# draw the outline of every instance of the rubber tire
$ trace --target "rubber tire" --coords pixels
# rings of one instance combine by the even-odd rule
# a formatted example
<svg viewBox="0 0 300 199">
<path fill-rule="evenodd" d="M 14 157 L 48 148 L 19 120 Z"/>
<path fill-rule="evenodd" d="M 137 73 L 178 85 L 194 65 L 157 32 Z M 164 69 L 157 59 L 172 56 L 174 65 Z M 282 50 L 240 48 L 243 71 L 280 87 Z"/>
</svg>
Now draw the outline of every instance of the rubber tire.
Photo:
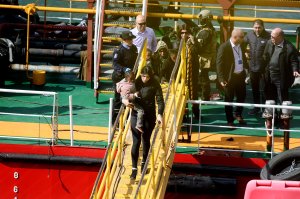
<svg viewBox="0 0 300 199">
<path fill-rule="evenodd" d="M 291 163 L 294 159 L 299 160 L 295 163 L 300 162 L 300 148 L 295 148 L 290 150 L 283 152 L 279 154 L 273 158 L 265 165 L 261 171 L 260 176 L 261 179 L 266 180 L 293 180 L 297 181 L 300 180 L 300 169 L 295 170 L 286 174 L 277 176 L 275 176 L 286 168 L 291 165 Z"/>
</svg>

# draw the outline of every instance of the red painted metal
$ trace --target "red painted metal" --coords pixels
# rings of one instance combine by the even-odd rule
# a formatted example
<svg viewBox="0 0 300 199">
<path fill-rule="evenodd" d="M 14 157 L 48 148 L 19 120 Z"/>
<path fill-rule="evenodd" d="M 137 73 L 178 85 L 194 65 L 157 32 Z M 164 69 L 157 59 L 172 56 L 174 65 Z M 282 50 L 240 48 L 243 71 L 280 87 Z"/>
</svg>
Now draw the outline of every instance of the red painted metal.
<svg viewBox="0 0 300 199">
<path fill-rule="evenodd" d="M 6 199 L 12 198 L 31 199 L 41 199 L 39 198 L 48 199 L 73 199 L 77 198 L 80 199 L 89 198 L 95 178 L 98 172 L 99 168 L 95 166 L 64 165 L 58 164 L 35 163 L 23 162 L 11 162 L 9 161 L 0 163 L 0 188 L 1 198 Z"/>
<path fill-rule="evenodd" d="M 256 158 L 231 157 L 208 156 L 204 156 L 189 154 L 175 154 L 174 163 L 198 164 L 208 165 L 223 166 L 233 167 L 250 168 L 255 168 L 260 169 L 264 167 L 267 162 L 267 160 L 266 159 Z"/>
<path fill-rule="evenodd" d="M 106 149 L 104 148 L 95 148 L 89 147 L 91 148 L 83 147 L 79 147 L 57 146 L 39 146 L 29 145 L 9 144 L 0 144 L 0 152 L 3 153 L 8 153 L 29 154 L 47 155 L 58 156 L 74 156 L 78 157 L 95 158 L 103 158 L 105 154 Z"/>
<path fill-rule="evenodd" d="M 93 22 L 94 14 L 88 14 L 88 28 L 87 32 L 88 36 L 87 41 L 87 69 L 86 82 L 90 82 L 89 83 L 92 81 L 92 77 L 93 59 Z M 95 0 L 88 0 L 88 8 L 91 9 L 94 7 Z"/>
<path fill-rule="evenodd" d="M 294 199 L 299 197 L 300 191 L 300 182 L 298 181 L 288 181 L 268 180 L 250 180 L 252 181 L 248 182 L 246 190 L 244 199 L 255 199 L 259 198 L 270 199 L 281 199 L 279 198 L 286 199 Z"/>
<path fill-rule="evenodd" d="M 0 198 L 40 199 L 40 198 L 47 199 L 80 199 L 89 198 L 95 180 L 99 169 L 99 165 L 95 164 L 88 165 L 57 162 L 49 161 L 37 162 L 22 160 L 0 159 Z M 96 158 L 103 158 L 105 153 L 105 148 L 99 148 L 74 147 L 62 146 L 39 146 L 12 144 L 0 144 L 0 153 L 5 154 L 49 155 L 51 157 L 69 157 Z M 175 154 L 174 164 L 179 163 L 235 167 L 250 168 L 261 168 L 266 164 L 266 160 L 255 158 L 225 157 L 204 156 L 189 154 Z M 253 177 L 249 176 L 247 177 L 238 177 L 238 187 L 239 193 L 233 198 L 240 199 L 243 194 L 246 184 Z M 175 196 L 170 192 L 165 198 L 180 198 L 181 194 Z M 212 198 L 212 196 L 204 195 L 203 198 Z M 220 199 L 227 199 L 228 197 L 219 196 Z"/>
</svg>

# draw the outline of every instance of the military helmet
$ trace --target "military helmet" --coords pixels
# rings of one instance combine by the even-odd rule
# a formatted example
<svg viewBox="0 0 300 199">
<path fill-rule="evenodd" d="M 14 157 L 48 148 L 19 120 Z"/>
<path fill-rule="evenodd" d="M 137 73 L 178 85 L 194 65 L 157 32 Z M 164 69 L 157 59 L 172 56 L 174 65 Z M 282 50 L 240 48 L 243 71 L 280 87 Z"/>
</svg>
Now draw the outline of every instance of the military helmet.
<svg viewBox="0 0 300 199">
<path fill-rule="evenodd" d="M 210 10 L 202 10 L 198 15 L 198 16 L 200 20 L 205 19 L 210 19 L 210 21 L 213 17 L 213 15 L 212 15 Z"/>
</svg>

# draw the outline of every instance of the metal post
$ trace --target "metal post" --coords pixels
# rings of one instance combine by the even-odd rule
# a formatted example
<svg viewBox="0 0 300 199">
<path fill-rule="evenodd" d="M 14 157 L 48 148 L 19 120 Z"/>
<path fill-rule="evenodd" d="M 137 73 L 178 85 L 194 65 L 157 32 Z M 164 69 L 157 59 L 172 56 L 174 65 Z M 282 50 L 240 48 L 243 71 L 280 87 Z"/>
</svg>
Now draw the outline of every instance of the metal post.
<svg viewBox="0 0 300 199">
<path fill-rule="evenodd" d="M 113 98 L 110 98 L 109 109 L 109 117 L 108 132 L 108 142 L 111 143 L 111 139 L 110 136 L 111 138 L 112 123 L 113 109 Z"/>
<path fill-rule="evenodd" d="M 174 31 L 178 31 L 178 19 L 174 19 Z M 175 2 L 175 8 L 173 9 L 178 10 L 178 2 Z"/>
<path fill-rule="evenodd" d="M 288 119 L 282 119 L 283 125 L 284 131 L 285 129 L 284 134 L 284 146 L 283 150 L 289 150 L 289 142 L 290 134 L 289 130 L 290 126 L 290 118 L 286 118 Z"/>
<path fill-rule="evenodd" d="M 91 41 L 88 40 L 88 45 L 90 41 L 91 47 L 93 46 L 94 54 L 94 63 L 93 61 L 94 69 L 94 89 L 97 89 L 98 85 L 96 84 L 98 83 L 97 76 L 97 58 L 99 55 L 98 48 L 99 44 L 99 40 L 100 28 L 99 28 L 101 21 L 100 23 L 101 7 L 101 2 L 103 1 L 97 1 L 96 4 L 95 24 L 94 36 L 94 46 L 92 42 L 92 38 L 91 36 Z M 88 28 L 91 23 L 91 28 L 93 22 L 92 17 L 91 15 L 88 15 Z M 93 3 L 92 1 L 91 5 Z"/>
<path fill-rule="evenodd" d="M 296 47 L 299 52 L 299 48 L 300 36 L 300 27 L 297 27 L 296 32 L 297 33 L 296 40 Z"/>
<path fill-rule="evenodd" d="M 51 143 L 52 145 L 56 144 L 56 142 L 58 138 L 58 109 L 57 98 L 57 94 L 55 93 L 53 97 L 54 98 L 53 101 L 53 107 L 52 124 L 52 143 Z"/>
<path fill-rule="evenodd" d="M 273 158 L 274 148 L 274 130 L 275 116 L 275 109 L 273 106 L 273 113 L 272 128 L 272 139 L 271 154 L 271 158 Z"/>
<path fill-rule="evenodd" d="M 146 19 L 147 16 L 147 10 L 148 0 L 143 0 L 142 14 Z"/>
<path fill-rule="evenodd" d="M 74 136 L 73 131 L 73 117 L 72 102 L 72 95 L 70 95 L 69 98 L 69 105 L 70 121 L 70 143 L 72 147 L 73 145 L 73 141 L 74 139 L 73 134 Z"/>
<path fill-rule="evenodd" d="M 69 15 L 69 23 L 71 26 L 72 22 L 72 12 L 70 12 Z M 70 0 L 69 3 L 70 10 L 72 7 L 72 0 Z"/>
</svg>

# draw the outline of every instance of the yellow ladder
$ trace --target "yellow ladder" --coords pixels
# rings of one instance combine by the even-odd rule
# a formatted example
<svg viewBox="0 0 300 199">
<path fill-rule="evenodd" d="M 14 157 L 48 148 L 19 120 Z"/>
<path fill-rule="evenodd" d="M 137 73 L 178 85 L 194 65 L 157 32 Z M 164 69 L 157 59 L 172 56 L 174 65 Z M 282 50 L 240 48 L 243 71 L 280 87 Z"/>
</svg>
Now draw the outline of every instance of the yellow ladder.
<svg viewBox="0 0 300 199">
<path fill-rule="evenodd" d="M 162 85 L 165 96 L 165 109 L 163 117 L 163 125 L 156 125 L 151 138 L 151 145 L 146 163 L 142 175 L 139 166 L 136 180 L 130 180 L 131 166 L 131 140 L 126 138 L 130 125 L 130 120 L 124 120 L 128 117 L 129 109 L 125 110 L 121 109 L 119 116 L 119 132 L 116 134 L 112 144 L 108 148 L 103 164 L 96 180 L 93 191 L 91 195 L 90 199 L 107 198 L 163 198 L 164 196 L 173 162 L 178 135 L 180 131 L 187 98 L 186 75 L 186 47 L 184 40 L 182 40 L 180 46 L 175 66 L 173 70 L 169 84 Z M 139 162 L 141 159 L 142 153 L 140 152 Z"/>
</svg>

